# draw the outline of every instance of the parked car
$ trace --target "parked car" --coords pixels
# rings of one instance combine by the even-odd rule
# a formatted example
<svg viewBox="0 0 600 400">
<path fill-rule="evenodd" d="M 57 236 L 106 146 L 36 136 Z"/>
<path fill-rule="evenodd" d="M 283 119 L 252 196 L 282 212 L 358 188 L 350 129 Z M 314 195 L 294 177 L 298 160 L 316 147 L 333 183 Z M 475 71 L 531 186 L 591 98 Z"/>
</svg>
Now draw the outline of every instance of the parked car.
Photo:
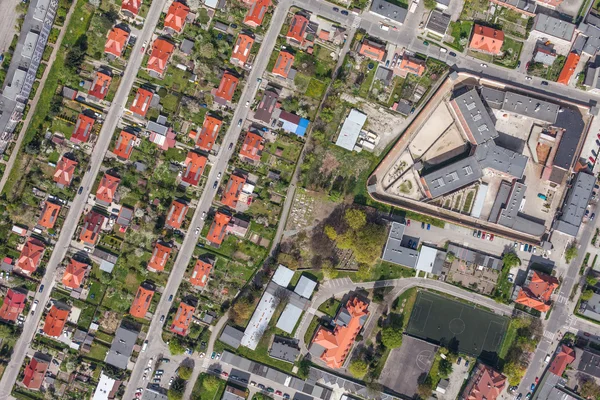
<svg viewBox="0 0 600 400">
<path fill-rule="evenodd" d="M 203 212 L 201 216 L 201 220 L 204 220 L 206 216 L 206 212 Z"/>
<path fill-rule="evenodd" d="M 411 225 L 411 221 L 412 220 L 408 219 L 406 221 L 406 226 L 410 226 Z"/>
<path fill-rule="evenodd" d="M 421 224 L 421 229 L 424 229 L 425 228 L 425 224 L 423 221 Z"/>
<path fill-rule="evenodd" d="M 171 294 L 168 299 L 169 302 L 173 300 L 173 294 Z"/>
<path fill-rule="evenodd" d="M 533 392 L 534 391 L 536 386 L 535 383 L 532 383 L 530 387 L 530 390 Z"/>
<path fill-rule="evenodd" d="M 469 360 L 465 360 L 465 367 L 468 367 L 469 365 Z"/>
<path fill-rule="evenodd" d="M 268 387 L 266 390 L 268 391 L 266 392 L 273 393 L 275 391 L 272 387 Z"/>
<path fill-rule="evenodd" d="M 489 238 L 490 241 L 493 241 L 494 238 L 494 234 L 491 234 Z"/>
<path fill-rule="evenodd" d="M 487 64 L 483 63 L 482 63 L 479 65 L 483 68 L 487 68 Z"/>
<path fill-rule="evenodd" d="M 526 76 L 525 79 L 528 80 L 532 80 L 532 77 L 530 76 Z"/>
<path fill-rule="evenodd" d="M 548 82 L 547 81 L 543 81 L 542 80 L 541 85 L 546 86 L 548 86 Z M 530 392 L 529 394 L 528 392 L 528 396 L 531 396 Z"/>
<path fill-rule="evenodd" d="M 237 126 L 240 127 L 242 126 L 243 120 L 241 119 L 239 119 Z"/>
<path fill-rule="evenodd" d="M 258 387 L 259 389 L 264 390 L 266 388 L 265 385 L 264 385 L 260 383 L 259 382 Z"/>
<path fill-rule="evenodd" d="M 290 395 L 288 393 L 284 393 L 283 396 L 283 398 L 287 400 L 290 399 Z"/>
<path fill-rule="evenodd" d="M 449 56 L 454 57 L 458 56 L 457 55 L 457 54 L 453 52 L 449 52 Z"/>
<path fill-rule="evenodd" d="M 460 357 L 458 357 L 457 361 L 457 365 L 461 365 L 462 358 Z"/>
<path fill-rule="evenodd" d="M 595 213 L 592 213 L 591 217 L 590 215 L 590 221 L 593 221 L 595 217 Z"/>
<path fill-rule="evenodd" d="M 481 238 L 484 239 L 485 239 L 487 234 L 484 230 L 484 232 L 482 232 Z"/>
<path fill-rule="evenodd" d="M 428 222 L 427 226 L 427 230 L 430 230 L 431 226 Z"/>
<path fill-rule="evenodd" d="M 339 8 L 337 7 L 333 7 L 333 11 L 335 12 L 339 12 Z"/>
<path fill-rule="evenodd" d="M 163 315 L 161 315 L 160 320 L 161 323 L 164 322 L 165 318 L 165 316 Z"/>
<path fill-rule="evenodd" d="M 283 394 L 282 391 L 278 390 L 274 393 L 277 395 L 281 396 Z"/>
<path fill-rule="evenodd" d="M 228 149 L 231 150 L 233 147 L 233 143 L 232 141 L 229 145 Z"/>
<path fill-rule="evenodd" d="M 216 352 L 213 351 L 211 355 L 211 359 L 215 359 L 216 355 Z"/>
<path fill-rule="evenodd" d="M 429 46 L 429 42 L 427 41 L 423 41 L 423 43 L 425 46 Z"/>
<path fill-rule="evenodd" d="M 224 371 L 220 374 L 224 377 L 228 377 L 230 375 L 226 372 Z"/>
<path fill-rule="evenodd" d="M 78 190 L 78 194 L 81 194 L 83 190 L 83 188 L 81 185 Z"/>
<path fill-rule="evenodd" d="M 522 393 L 519 393 L 516 398 L 515 400 L 521 400 L 522 396 Z"/>
<path fill-rule="evenodd" d="M 45 285 L 43 283 L 41 286 L 40 284 L 39 293 L 42 293 L 44 289 Z"/>
<path fill-rule="evenodd" d="M 473 237 L 477 237 L 477 231 L 476 228 L 473 232 Z"/>
<path fill-rule="evenodd" d="M 477 233 L 477 238 L 481 238 L 482 233 L 479 229 Z"/>
<path fill-rule="evenodd" d="M 508 282 L 512 283 L 514 280 L 514 274 L 510 273 L 509 273 L 507 277 Z"/>
<path fill-rule="evenodd" d="M 349 14 L 350 13 L 346 10 L 342 10 L 340 11 L 342 15 L 348 16 Z"/>
<path fill-rule="evenodd" d="M 213 189 L 216 189 L 218 185 L 218 181 L 216 179 L 213 185 Z"/>
<path fill-rule="evenodd" d="M 537 385 L 539 381 L 539 377 L 536 377 L 535 380 L 535 384 Z"/>
</svg>

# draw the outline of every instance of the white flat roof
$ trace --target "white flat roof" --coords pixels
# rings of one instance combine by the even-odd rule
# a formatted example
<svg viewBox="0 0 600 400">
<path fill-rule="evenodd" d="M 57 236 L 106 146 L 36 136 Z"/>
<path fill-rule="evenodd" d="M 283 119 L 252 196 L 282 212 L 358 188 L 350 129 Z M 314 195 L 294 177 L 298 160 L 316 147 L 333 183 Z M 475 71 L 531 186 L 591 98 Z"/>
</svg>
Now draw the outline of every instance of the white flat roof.
<svg viewBox="0 0 600 400">
<path fill-rule="evenodd" d="M 98 384 L 94 393 L 93 400 L 108 400 L 110 392 L 114 386 L 116 380 L 109 377 L 101 373 L 100 379 Z"/>
<path fill-rule="evenodd" d="M 261 298 L 244 332 L 244 335 L 241 341 L 241 345 L 249 348 L 254 351 L 264 332 L 267 328 L 270 321 L 279 302 L 279 300 L 270 293 L 269 293 L 267 289 Z"/>
<path fill-rule="evenodd" d="M 276 326 L 278 328 L 289 334 L 292 333 L 296 325 L 302 314 L 303 310 L 300 308 L 290 303 L 288 303 L 285 308 L 281 314 Z"/>
<path fill-rule="evenodd" d="M 293 277 L 294 273 L 295 272 L 280 264 L 276 271 L 271 280 L 275 283 L 284 288 L 287 288 Z"/>
<path fill-rule="evenodd" d="M 477 193 L 475 197 L 470 215 L 475 218 L 479 218 L 483 209 L 484 203 L 488 190 L 488 184 L 480 184 Z"/>
<path fill-rule="evenodd" d="M 367 115 L 360 112 L 355 109 L 352 109 L 349 114 L 344 123 L 341 129 L 337 140 L 336 145 L 351 151 L 353 150 L 361 130 L 365 123 L 367 118 Z"/>
<path fill-rule="evenodd" d="M 435 262 L 437 253 L 437 249 L 423 245 L 421 248 L 418 259 L 415 269 L 420 271 L 424 271 L 430 273 L 433 271 L 433 267 Z"/>
<path fill-rule="evenodd" d="M 307 299 L 311 299 L 310 298 L 317 284 L 318 283 L 310 279 L 303 275 L 298 282 L 294 290 L 294 292 L 303 297 Z"/>
</svg>

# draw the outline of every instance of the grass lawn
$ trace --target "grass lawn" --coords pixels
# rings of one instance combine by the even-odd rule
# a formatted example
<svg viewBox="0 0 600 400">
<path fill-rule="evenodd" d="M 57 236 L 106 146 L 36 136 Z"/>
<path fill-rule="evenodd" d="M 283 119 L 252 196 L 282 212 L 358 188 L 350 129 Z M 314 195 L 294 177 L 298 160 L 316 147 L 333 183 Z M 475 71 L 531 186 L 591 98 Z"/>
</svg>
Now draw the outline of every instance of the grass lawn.
<svg viewBox="0 0 600 400">
<path fill-rule="evenodd" d="M 369 60 L 364 61 L 361 69 L 364 71 L 364 78 L 361 84 L 359 89 L 359 93 L 358 93 L 360 97 L 367 98 L 371 86 L 374 79 L 377 66 L 376 62 Z M 369 69 L 368 68 L 369 65 L 373 65 L 373 68 Z"/>
<path fill-rule="evenodd" d="M 113 336 L 101 331 L 97 331 L 95 334 L 96 339 L 102 340 L 102 341 L 110 344 L 111 342 L 112 344 Z"/>
<path fill-rule="evenodd" d="M 318 310 L 334 318 L 340 305 L 340 301 L 334 298 L 330 298 L 319 306 Z"/>
<path fill-rule="evenodd" d="M 87 301 L 94 304 L 99 304 L 102 298 L 102 296 L 105 290 L 104 286 L 98 281 L 94 280 L 90 283 L 90 287 L 88 296 Z"/>
<path fill-rule="evenodd" d="M 304 339 L 305 343 L 310 343 L 311 340 L 315 332 L 319 325 L 319 321 L 318 317 L 314 316 L 309 325 L 305 333 Z"/>
<path fill-rule="evenodd" d="M 501 49 L 504 53 L 504 57 L 493 60 L 495 64 L 514 69 L 516 68 L 518 63 L 520 54 L 523 46 L 523 43 L 507 37 L 506 36 L 503 45 Z"/>
<path fill-rule="evenodd" d="M 470 36 L 473 25 L 473 21 L 454 21 L 450 23 L 450 29 L 451 35 L 454 39 L 453 42 L 446 42 L 444 43 L 455 49 L 462 52 L 466 47 L 460 43 L 461 38 L 467 39 L 467 42 Z"/>
<path fill-rule="evenodd" d="M 418 293 L 417 288 L 410 288 L 397 297 L 393 305 L 394 312 L 401 313 L 402 317 L 402 327 L 405 328 L 408 324 L 409 319 L 416 300 L 417 294 Z"/>
<path fill-rule="evenodd" d="M 509 351 L 516 339 L 517 331 L 517 320 L 511 319 L 508 327 L 503 341 L 499 351 L 498 355 L 500 359 L 505 359 Z"/>
<path fill-rule="evenodd" d="M 90 352 L 86 354 L 86 357 L 100 361 L 104 361 L 106 355 L 109 349 L 108 347 L 96 341 L 92 343 L 91 347 Z"/>
<path fill-rule="evenodd" d="M 198 376 L 196 383 L 195 381 L 194 387 L 192 393 L 192 398 L 196 400 L 217 400 L 221 398 L 226 386 L 226 382 L 222 380 L 219 380 L 220 384 L 215 390 L 207 390 L 202 384 L 203 380 L 209 375 L 203 373 Z"/>
<path fill-rule="evenodd" d="M 86 307 L 82 309 L 80 316 L 78 320 L 77 325 L 83 329 L 87 330 L 89 327 L 91 323 L 95 313 L 96 309 L 96 307 L 92 305 L 86 305 Z"/>
<path fill-rule="evenodd" d="M 325 92 L 327 86 L 326 83 L 321 81 L 314 78 L 312 78 L 309 83 L 305 94 L 309 97 L 320 100 L 323 96 Z"/>
</svg>

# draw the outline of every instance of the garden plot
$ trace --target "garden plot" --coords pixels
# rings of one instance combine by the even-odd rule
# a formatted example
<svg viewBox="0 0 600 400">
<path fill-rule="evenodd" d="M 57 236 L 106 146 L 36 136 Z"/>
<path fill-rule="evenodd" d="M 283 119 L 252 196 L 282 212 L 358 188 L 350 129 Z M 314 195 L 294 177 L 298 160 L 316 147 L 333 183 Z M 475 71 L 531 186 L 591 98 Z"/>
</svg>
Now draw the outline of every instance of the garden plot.
<svg viewBox="0 0 600 400">
<path fill-rule="evenodd" d="M 405 150 L 398 158 L 390 169 L 386 174 L 384 178 L 382 183 L 384 187 L 388 187 L 391 185 L 406 172 L 407 168 L 411 168 L 414 162 L 409 152 Z"/>
<path fill-rule="evenodd" d="M 427 121 L 419 130 L 409 145 L 409 149 L 414 159 L 420 158 L 453 123 L 454 119 L 450 113 L 445 102 L 442 102 L 431 114 L 429 119 Z"/>
<path fill-rule="evenodd" d="M 446 131 L 422 156 L 422 160 L 434 164 L 439 164 L 444 162 L 451 158 L 461 154 L 467 149 L 465 142 L 461 134 L 455 124 L 452 124 Z"/>
<path fill-rule="evenodd" d="M 390 188 L 391 193 L 401 196 L 406 197 L 417 200 L 424 198 L 418 183 L 418 174 L 412 169 L 409 171 Z"/>
</svg>

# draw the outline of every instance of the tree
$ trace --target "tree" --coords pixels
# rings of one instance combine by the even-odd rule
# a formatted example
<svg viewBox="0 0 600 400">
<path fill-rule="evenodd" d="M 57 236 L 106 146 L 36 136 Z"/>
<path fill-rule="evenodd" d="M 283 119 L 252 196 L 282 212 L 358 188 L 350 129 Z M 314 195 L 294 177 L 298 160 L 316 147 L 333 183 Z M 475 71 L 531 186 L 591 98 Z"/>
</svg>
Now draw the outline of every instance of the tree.
<svg viewBox="0 0 600 400">
<path fill-rule="evenodd" d="M 118 12 L 116 11 L 114 7 L 110 7 L 110 10 L 106 11 L 103 15 L 110 23 L 110 25 L 114 25 L 117 20 L 119 16 Z"/>
<path fill-rule="evenodd" d="M 73 70 L 78 70 L 84 61 L 86 52 L 88 48 L 88 43 L 86 35 L 81 35 L 77 40 L 73 47 L 69 51 L 66 56 L 65 65 Z"/>
<path fill-rule="evenodd" d="M 585 398 L 590 398 L 595 399 L 600 397 L 600 386 L 595 383 L 593 379 L 588 379 L 590 378 L 586 377 L 580 380 L 580 386 L 579 390 L 581 395 Z"/>
<path fill-rule="evenodd" d="M 360 263 L 365 263 L 371 265 L 378 259 L 386 240 L 386 228 L 382 225 L 370 224 L 357 232 L 356 239 L 353 243 L 353 249 L 356 260 Z"/>
<path fill-rule="evenodd" d="M 423 382 L 418 384 L 417 392 L 418 396 L 422 399 L 426 399 L 430 397 L 433 389 L 432 386 L 431 382 L 428 378 L 427 380 Z"/>
<path fill-rule="evenodd" d="M 344 218 L 350 228 L 354 231 L 358 231 L 362 229 L 366 224 L 366 215 L 363 211 L 356 209 L 348 209 L 345 213 Z"/>
<path fill-rule="evenodd" d="M 567 263 L 570 263 L 573 259 L 577 257 L 578 253 L 578 251 L 577 247 L 575 243 L 573 243 L 566 249 L 565 254 L 565 259 Z"/>
<path fill-rule="evenodd" d="M 508 377 L 509 383 L 512 387 L 518 385 L 521 381 L 525 373 L 526 369 L 519 361 L 510 361 L 504 365 L 503 373 Z"/>
<path fill-rule="evenodd" d="M 401 347 L 403 335 L 402 330 L 392 326 L 389 326 L 382 329 L 381 334 L 381 339 L 384 346 L 390 349 Z"/>
<path fill-rule="evenodd" d="M 424 4 L 427 9 L 435 9 L 437 5 L 437 2 L 434 0 L 425 0 Z"/>
<path fill-rule="evenodd" d="M 521 265 L 521 261 L 517 255 L 513 252 L 508 252 L 504 254 L 503 258 L 503 262 L 504 266 L 510 269 L 519 265 Z"/>
<path fill-rule="evenodd" d="M 215 58 L 216 54 L 216 51 L 213 44 L 209 42 L 205 43 L 201 43 L 199 51 L 203 58 L 207 59 L 211 59 Z"/>
<path fill-rule="evenodd" d="M 203 377 L 202 385 L 207 391 L 212 392 L 216 392 L 219 388 L 221 384 L 221 381 L 216 377 L 212 375 L 208 375 Z"/>
<path fill-rule="evenodd" d="M 361 264 L 361 266 L 360 264 L 356 273 L 356 278 L 360 281 L 368 281 L 371 275 L 369 266 L 365 264 Z"/>
<path fill-rule="evenodd" d="M 365 376 L 368 371 L 368 364 L 364 361 L 359 359 L 355 359 L 350 363 L 348 367 L 348 372 L 349 370 L 350 374 L 356 378 L 361 378 Z"/>
<path fill-rule="evenodd" d="M 587 285 L 591 286 L 595 286 L 598 282 L 598 279 L 592 276 L 588 275 L 586 278 L 586 281 Z"/>
<path fill-rule="evenodd" d="M 185 380 L 189 380 L 191 377 L 193 370 L 194 369 L 188 366 L 180 366 L 178 370 L 178 374 L 181 379 Z"/>
<path fill-rule="evenodd" d="M 180 378 L 176 378 L 171 385 L 167 393 L 167 398 L 170 400 L 179 400 L 183 399 L 183 397 L 185 390 L 186 382 Z"/>
<path fill-rule="evenodd" d="M 334 227 L 330 225 L 326 225 L 324 228 L 324 232 L 327 237 L 333 241 L 334 241 L 337 239 L 338 235 Z"/>
<path fill-rule="evenodd" d="M 234 304 L 230 311 L 231 319 L 238 325 L 243 325 L 250 317 L 253 311 L 252 305 L 248 299 L 244 297 L 240 297 Z"/>
<path fill-rule="evenodd" d="M 447 378 L 452 372 L 453 367 L 452 362 L 451 362 L 447 359 L 441 359 L 439 363 L 439 375 L 442 377 Z"/>
<path fill-rule="evenodd" d="M 335 279 L 338 275 L 338 270 L 334 267 L 330 259 L 325 259 L 323 262 L 322 267 L 321 269 L 326 279 Z"/>
<path fill-rule="evenodd" d="M 591 289 L 586 289 L 588 290 L 583 291 L 581 295 L 581 300 L 587 301 L 591 299 L 594 293 Z"/>
<path fill-rule="evenodd" d="M 178 338 L 173 338 L 169 343 L 169 350 L 172 355 L 179 355 L 184 353 L 185 352 L 185 348 L 181 342 Z"/>
</svg>

